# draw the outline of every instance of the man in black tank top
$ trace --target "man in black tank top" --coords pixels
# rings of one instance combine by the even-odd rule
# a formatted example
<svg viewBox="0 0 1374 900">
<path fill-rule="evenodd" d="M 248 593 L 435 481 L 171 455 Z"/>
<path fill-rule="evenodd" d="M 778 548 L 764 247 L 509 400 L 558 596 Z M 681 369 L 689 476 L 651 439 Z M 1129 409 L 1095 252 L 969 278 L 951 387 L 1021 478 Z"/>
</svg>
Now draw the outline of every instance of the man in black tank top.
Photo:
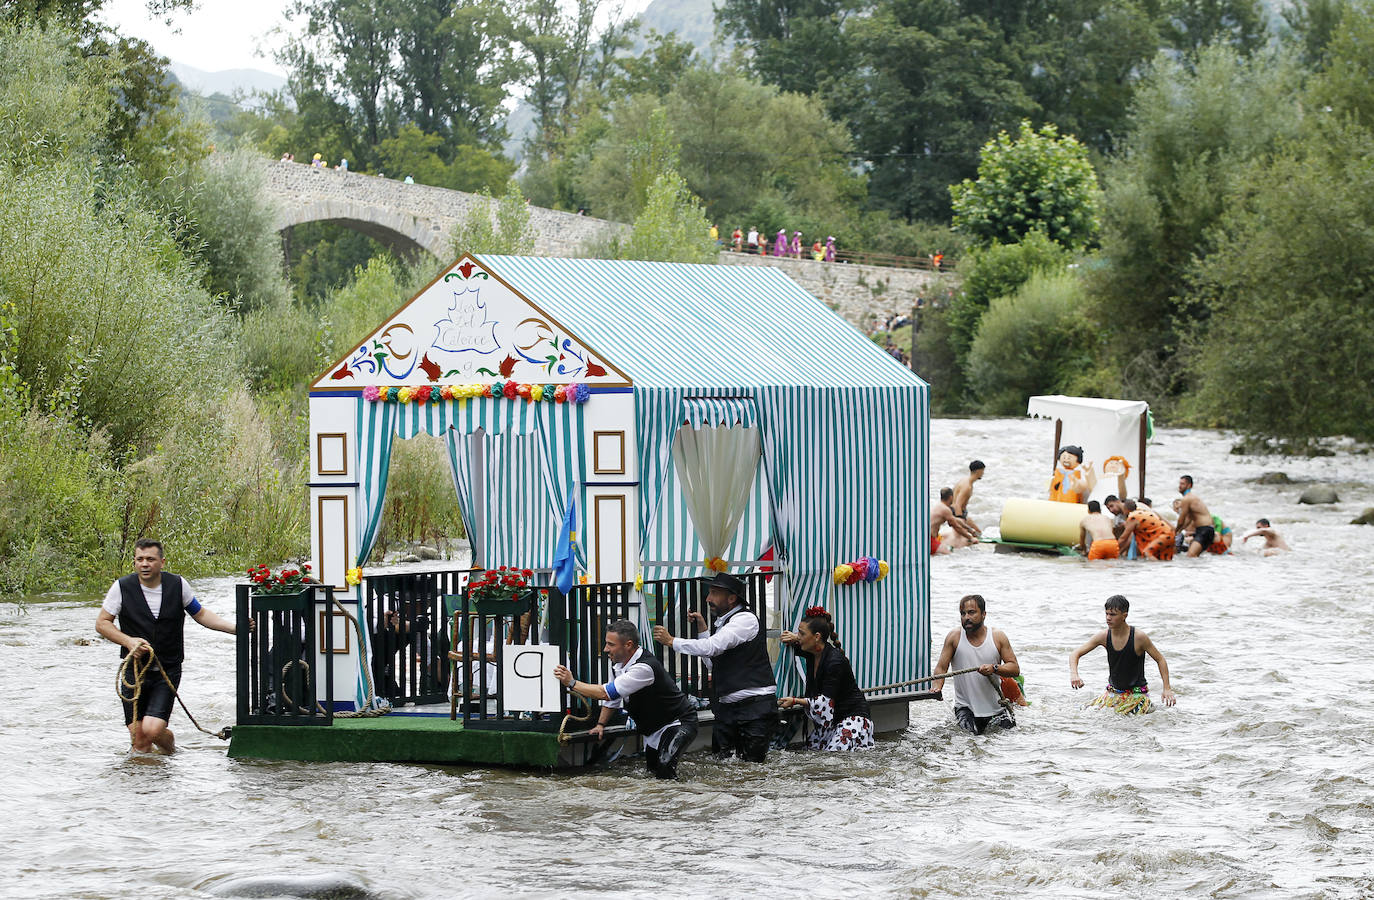
<svg viewBox="0 0 1374 900">
<path fill-rule="evenodd" d="M 1147 654 L 1156 661 L 1162 684 L 1161 697 L 1165 706 L 1174 706 L 1175 698 L 1171 688 L 1168 666 L 1162 654 L 1145 633 L 1127 624 L 1130 603 L 1123 595 L 1114 595 L 1104 603 L 1107 627 L 1072 653 L 1070 659 L 1071 688 L 1079 689 L 1085 686 L 1077 671 L 1079 659 L 1099 646 L 1106 647 L 1109 666 L 1107 691 L 1092 704 L 1129 713 L 1149 711 L 1148 687 L 1144 672 L 1144 659 Z"/>
<path fill-rule="evenodd" d="M 616 709 L 625 708 L 644 740 L 647 768 L 655 777 L 667 779 L 676 778 L 678 761 L 698 735 L 698 719 L 694 705 L 653 655 L 640 647 L 637 627 L 625 620 L 618 620 L 607 627 L 604 651 L 613 663 L 612 679 L 603 685 L 578 681 L 564 665 L 555 666 L 554 674 L 565 687 L 581 696 L 602 701 L 598 723 L 588 733 L 599 740 Z"/>
</svg>

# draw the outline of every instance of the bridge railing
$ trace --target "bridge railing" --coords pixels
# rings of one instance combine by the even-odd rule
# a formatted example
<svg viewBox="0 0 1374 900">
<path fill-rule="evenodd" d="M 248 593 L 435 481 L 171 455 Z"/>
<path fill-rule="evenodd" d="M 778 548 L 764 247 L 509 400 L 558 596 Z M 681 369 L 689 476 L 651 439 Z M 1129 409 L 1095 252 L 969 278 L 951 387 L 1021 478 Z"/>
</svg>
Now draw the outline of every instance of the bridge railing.
<svg viewBox="0 0 1374 900">
<path fill-rule="evenodd" d="M 937 266 L 933 257 L 913 257 L 852 250 L 837 250 L 835 262 L 839 263 L 943 272 L 953 271 L 955 267 L 954 261 L 945 256 Z M 766 259 L 773 259 L 772 254 L 759 254 L 757 250 L 746 248 L 740 251 L 734 251 L 733 245 L 725 244 L 722 249 L 729 252 L 738 252 L 744 255 L 754 255 Z M 810 249 L 804 249 L 800 260 L 805 261 L 814 261 Z M 781 257 L 787 259 L 795 257 Z"/>
</svg>

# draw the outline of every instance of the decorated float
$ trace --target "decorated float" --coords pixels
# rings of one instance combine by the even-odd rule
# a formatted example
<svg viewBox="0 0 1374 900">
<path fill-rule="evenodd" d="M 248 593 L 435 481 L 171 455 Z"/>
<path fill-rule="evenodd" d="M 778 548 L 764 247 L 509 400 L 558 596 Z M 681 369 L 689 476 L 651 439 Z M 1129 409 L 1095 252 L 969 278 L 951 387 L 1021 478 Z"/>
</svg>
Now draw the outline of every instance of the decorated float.
<svg viewBox="0 0 1374 900">
<path fill-rule="evenodd" d="M 322 373 L 310 387 L 311 564 L 323 584 L 290 598 L 258 596 L 250 583 L 239 587 L 238 718 L 229 752 L 235 757 L 574 766 L 605 756 L 608 745 L 587 738 L 588 717 L 551 675 L 561 661 L 582 681 L 605 682 L 609 663 L 600 652 L 607 624 L 628 617 L 687 694 L 705 698 L 710 671 L 648 639 L 654 623 L 686 634 L 689 611 L 706 612 L 701 577 L 726 569 L 748 583 L 747 601 L 767 627 L 780 694 L 797 693 L 795 659 L 775 641 L 813 605 L 831 610 L 860 684 L 868 687 L 880 732 L 906 727 L 912 682 L 930 671 L 928 386 L 783 274 L 771 268 L 467 255 L 453 264 Z M 377 539 L 393 446 L 422 432 L 443 439 L 456 498 L 472 546 L 474 570 L 372 573 L 364 569 Z M 635 750 L 636 738 L 622 728 L 608 730 L 619 749 Z M 709 713 L 699 740 L 709 741 Z"/>
<path fill-rule="evenodd" d="M 996 545 L 997 551 L 1019 551 L 1078 556 L 1075 545 L 1079 543 L 1079 524 L 1088 512 L 1086 503 L 1093 498 L 1100 502 L 1110 494 L 1125 497 L 1134 483 L 1137 497 L 1144 494 L 1147 444 L 1154 431 L 1147 402 L 1044 394 L 1029 398 L 1027 415 L 1054 422 L 1052 453 L 1044 497 L 1007 499 L 1002 509 L 997 536 L 985 536 L 982 541 Z"/>
</svg>

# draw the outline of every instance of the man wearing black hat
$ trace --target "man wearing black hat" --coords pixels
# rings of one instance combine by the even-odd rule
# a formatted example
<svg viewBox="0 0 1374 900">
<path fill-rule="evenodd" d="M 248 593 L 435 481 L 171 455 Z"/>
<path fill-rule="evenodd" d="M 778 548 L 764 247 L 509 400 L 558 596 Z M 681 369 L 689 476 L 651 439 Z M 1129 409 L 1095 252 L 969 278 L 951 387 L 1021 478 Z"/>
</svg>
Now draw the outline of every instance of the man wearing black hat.
<svg viewBox="0 0 1374 900">
<path fill-rule="evenodd" d="M 723 758 L 732 754 L 754 762 L 764 762 L 777 714 L 776 683 L 766 644 L 766 636 L 757 616 L 748 610 L 743 599 L 746 584 L 740 579 L 722 571 L 708 582 L 707 602 L 716 618 L 709 631 L 701 614 L 693 611 L 688 616 L 698 629 L 697 638 L 676 638 L 662 625 L 653 627 L 653 638 L 682 654 L 701 657 L 712 673 L 711 704 L 714 717 L 712 744 L 714 753 Z"/>
</svg>

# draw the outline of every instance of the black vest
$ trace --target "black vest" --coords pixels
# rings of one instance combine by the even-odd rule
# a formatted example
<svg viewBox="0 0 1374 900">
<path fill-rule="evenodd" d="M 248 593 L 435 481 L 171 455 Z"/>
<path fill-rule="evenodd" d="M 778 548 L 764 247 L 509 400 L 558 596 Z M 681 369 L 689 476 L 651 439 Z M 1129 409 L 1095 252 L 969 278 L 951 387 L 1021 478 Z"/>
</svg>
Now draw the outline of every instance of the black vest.
<svg viewBox="0 0 1374 900">
<path fill-rule="evenodd" d="M 654 682 L 648 686 L 623 697 L 621 702 L 641 734 L 651 735 L 671 722 L 696 710 L 660 662 L 647 650 L 641 649 L 639 658 L 633 665 L 646 665 L 654 672 Z"/>
<path fill-rule="evenodd" d="M 714 705 L 720 697 L 750 688 L 777 687 L 768 653 L 765 633 L 761 623 L 754 638 L 727 650 L 712 659 L 711 700 Z M 731 618 L 737 615 L 748 613 L 747 607 L 740 605 L 716 619 L 711 630 L 713 634 Z"/>
<path fill-rule="evenodd" d="M 121 608 L 118 618 L 119 629 L 126 635 L 147 640 L 164 668 L 179 666 L 184 659 L 183 629 L 185 614 L 181 576 L 165 572 L 161 575 L 162 591 L 162 602 L 159 614 L 155 620 L 147 603 L 137 574 L 130 574 L 119 579 L 117 583 L 121 593 Z M 121 659 L 129 653 L 128 648 L 121 648 Z"/>
</svg>

